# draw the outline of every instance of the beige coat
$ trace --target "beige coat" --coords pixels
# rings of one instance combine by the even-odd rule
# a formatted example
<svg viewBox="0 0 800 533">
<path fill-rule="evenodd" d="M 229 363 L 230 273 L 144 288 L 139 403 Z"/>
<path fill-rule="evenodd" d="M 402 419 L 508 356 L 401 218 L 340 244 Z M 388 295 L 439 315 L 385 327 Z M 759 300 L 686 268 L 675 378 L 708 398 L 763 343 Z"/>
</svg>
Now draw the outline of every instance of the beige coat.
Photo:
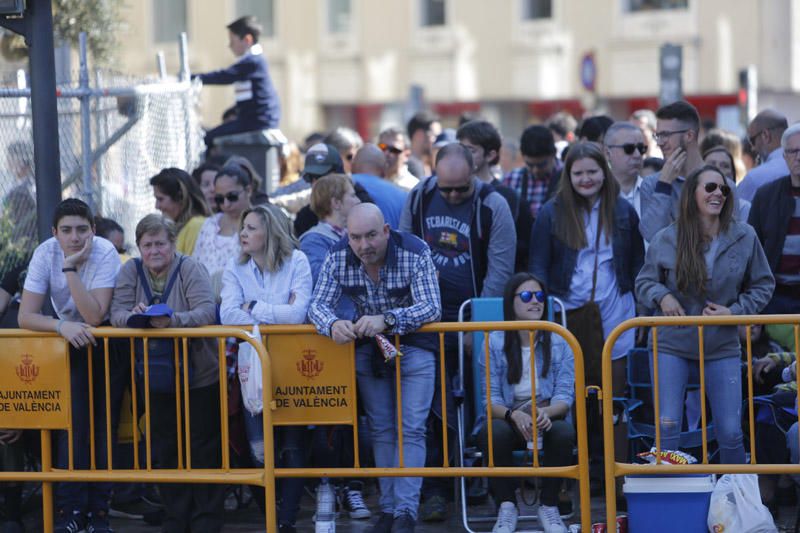
<svg viewBox="0 0 800 533">
<path fill-rule="evenodd" d="M 170 320 L 169 328 L 189 328 L 215 324 L 216 308 L 209 276 L 205 268 L 191 257 L 186 256 L 183 261 L 180 272 L 166 302 L 174 312 Z M 129 260 L 120 270 L 115 287 L 111 304 L 111 324 L 116 327 L 127 327 L 127 320 L 132 314 L 131 309 L 139 302 L 148 303 L 136 267 L 134 260 Z M 219 378 L 217 344 L 213 338 L 203 339 L 196 338 L 189 341 L 189 350 L 194 372 L 189 388 L 204 387 L 218 382 Z M 167 280 L 171 276 L 181 254 L 177 253 L 170 265 Z"/>
</svg>

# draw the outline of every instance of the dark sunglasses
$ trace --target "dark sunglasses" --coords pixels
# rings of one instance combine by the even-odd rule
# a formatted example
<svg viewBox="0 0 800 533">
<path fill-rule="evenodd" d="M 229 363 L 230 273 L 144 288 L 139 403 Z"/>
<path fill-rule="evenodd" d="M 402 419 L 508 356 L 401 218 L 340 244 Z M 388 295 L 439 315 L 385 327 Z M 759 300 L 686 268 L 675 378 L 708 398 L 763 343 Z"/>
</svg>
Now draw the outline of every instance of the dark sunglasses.
<svg viewBox="0 0 800 533">
<path fill-rule="evenodd" d="M 451 187 L 439 187 L 439 191 L 444 194 L 449 194 L 453 192 L 463 194 L 468 192 L 470 188 L 470 185 L 463 185 L 465 186 Z"/>
<path fill-rule="evenodd" d="M 638 150 L 641 155 L 645 154 L 647 150 L 647 146 L 643 143 L 626 143 L 621 145 L 608 145 L 613 148 L 613 147 L 622 148 L 625 154 L 629 155 L 633 154 L 634 150 Z"/>
<path fill-rule="evenodd" d="M 399 154 L 403 152 L 403 150 L 393 146 L 391 146 L 385 143 L 380 143 L 377 145 L 382 151 L 386 152 L 387 151 L 393 154 Z"/>
<path fill-rule="evenodd" d="M 538 303 L 544 303 L 545 299 L 544 291 L 524 291 L 516 294 L 520 299 L 524 303 L 529 303 L 534 297 Z"/>
<path fill-rule="evenodd" d="M 217 205 L 222 205 L 226 199 L 231 203 L 234 203 L 238 201 L 243 191 L 241 192 L 230 192 L 225 195 L 215 195 L 214 200 Z"/>
<path fill-rule="evenodd" d="M 704 190 L 709 194 L 714 192 L 718 188 L 723 196 L 726 197 L 730 194 L 731 190 L 730 186 L 723 184 L 719 184 L 715 182 L 709 182 L 704 185 Z"/>
</svg>

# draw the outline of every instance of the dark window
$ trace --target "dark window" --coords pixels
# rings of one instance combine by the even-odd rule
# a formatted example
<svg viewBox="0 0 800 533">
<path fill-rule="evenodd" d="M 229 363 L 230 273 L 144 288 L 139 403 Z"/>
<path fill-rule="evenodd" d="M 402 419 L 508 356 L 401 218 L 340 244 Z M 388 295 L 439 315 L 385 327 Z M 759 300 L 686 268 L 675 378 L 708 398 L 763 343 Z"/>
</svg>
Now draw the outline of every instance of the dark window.
<svg viewBox="0 0 800 533">
<path fill-rule="evenodd" d="M 421 26 L 425 27 L 436 26 L 442 26 L 446 24 L 446 15 L 445 11 L 446 5 L 446 0 L 420 0 L 421 10 Z"/>
<path fill-rule="evenodd" d="M 328 33 L 337 34 L 349 33 L 351 28 L 351 4 L 350 0 L 328 0 Z"/>
<path fill-rule="evenodd" d="M 689 0 L 627 0 L 629 12 L 637 12 L 661 10 L 684 10 L 688 8 Z"/>
<path fill-rule="evenodd" d="M 522 0 L 522 18 L 527 21 L 530 20 L 547 19 L 552 18 L 552 0 Z"/>
<path fill-rule="evenodd" d="M 154 38 L 155 42 L 162 42 L 177 41 L 179 33 L 187 31 L 187 9 L 185 0 L 153 0 L 152 5 L 154 29 Z"/>
</svg>

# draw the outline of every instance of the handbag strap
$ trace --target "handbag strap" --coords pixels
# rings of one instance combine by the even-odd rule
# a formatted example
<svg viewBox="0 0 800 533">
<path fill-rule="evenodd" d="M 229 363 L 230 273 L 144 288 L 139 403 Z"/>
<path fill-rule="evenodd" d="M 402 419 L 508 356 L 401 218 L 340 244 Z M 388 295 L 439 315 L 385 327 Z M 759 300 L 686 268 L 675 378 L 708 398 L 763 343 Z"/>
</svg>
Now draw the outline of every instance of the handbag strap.
<svg viewBox="0 0 800 533">
<path fill-rule="evenodd" d="M 599 254 L 599 245 L 601 230 L 601 219 L 598 213 L 598 220 L 596 232 L 595 244 L 594 248 L 595 254 L 593 271 L 592 278 L 592 287 L 591 292 L 590 301 L 594 302 L 595 298 L 597 277 Z"/>
</svg>

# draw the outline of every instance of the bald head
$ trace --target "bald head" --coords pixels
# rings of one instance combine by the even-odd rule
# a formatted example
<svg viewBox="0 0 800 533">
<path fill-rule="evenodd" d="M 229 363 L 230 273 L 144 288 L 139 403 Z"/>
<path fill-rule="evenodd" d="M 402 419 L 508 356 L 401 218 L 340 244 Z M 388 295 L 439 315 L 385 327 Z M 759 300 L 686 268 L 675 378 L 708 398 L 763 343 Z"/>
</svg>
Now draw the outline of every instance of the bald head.
<svg viewBox="0 0 800 533">
<path fill-rule="evenodd" d="M 368 143 L 358 150 L 352 163 L 352 172 L 355 174 L 368 174 L 384 178 L 386 166 L 386 158 L 382 150 L 373 144 Z"/>
<path fill-rule="evenodd" d="M 383 214 L 375 204 L 367 203 L 355 205 L 349 212 L 347 222 L 349 244 L 353 252 L 362 262 L 366 266 L 379 266 L 384 263 L 390 232 L 389 227 L 385 222 Z"/>
<path fill-rule="evenodd" d="M 780 113 L 772 109 L 766 109 L 757 114 L 748 126 L 747 131 L 747 135 L 753 148 L 759 155 L 763 162 L 771 152 L 780 147 L 781 143 L 780 140 L 783 133 L 788 127 L 788 122 L 786 117 Z"/>
<path fill-rule="evenodd" d="M 771 109 L 765 109 L 756 115 L 750 123 L 758 129 L 768 128 L 775 129 L 782 128 L 781 132 L 789 127 L 787 117 L 775 110 Z"/>
</svg>

